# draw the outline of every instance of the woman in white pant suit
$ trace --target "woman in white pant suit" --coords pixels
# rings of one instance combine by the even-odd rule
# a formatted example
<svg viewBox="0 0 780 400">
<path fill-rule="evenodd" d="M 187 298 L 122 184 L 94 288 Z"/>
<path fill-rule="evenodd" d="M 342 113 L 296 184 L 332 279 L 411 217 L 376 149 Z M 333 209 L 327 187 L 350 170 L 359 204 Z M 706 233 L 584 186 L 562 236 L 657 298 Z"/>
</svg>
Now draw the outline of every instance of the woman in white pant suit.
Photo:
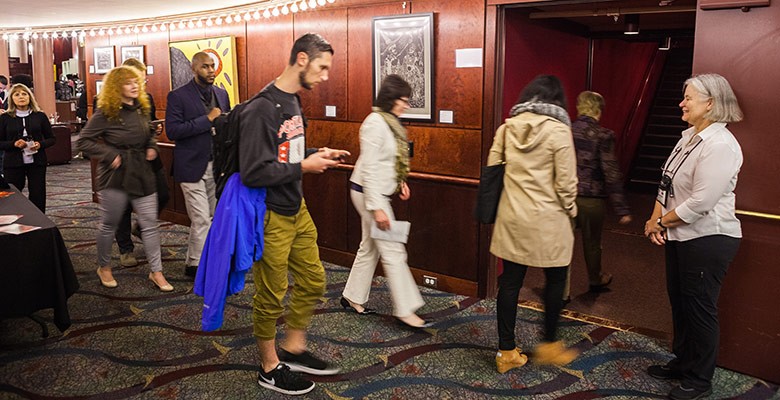
<svg viewBox="0 0 780 400">
<path fill-rule="evenodd" d="M 400 193 L 400 200 L 408 200 L 411 194 L 405 180 L 409 172 L 409 152 L 406 131 L 397 118 L 409 107 L 409 100 L 412 90 L 409 84 L 397 75 L 389 75 L 383 80 L 371 114 L 367 116 L 360 128 L 360 154 L 350 179 L 352 202 L 361 217 L 362 239 L 341 299 L 341 305 L 360 314 L 374 314 L 374 310 L 363 306 L 368 300 L 375 269 L 380 256 L 389 285 L 393 303 L 393 315 L 406 325 L 416 328 L 431 326 L 414 312 L 425 304 L 407 264 L 407 253 L 403 243 L 374 239 L 369 234 L 374 223 L 378 229 L 387 230 L 394 221 L 394 215 L 391 205 L 391 194 Z"/>
</svg>

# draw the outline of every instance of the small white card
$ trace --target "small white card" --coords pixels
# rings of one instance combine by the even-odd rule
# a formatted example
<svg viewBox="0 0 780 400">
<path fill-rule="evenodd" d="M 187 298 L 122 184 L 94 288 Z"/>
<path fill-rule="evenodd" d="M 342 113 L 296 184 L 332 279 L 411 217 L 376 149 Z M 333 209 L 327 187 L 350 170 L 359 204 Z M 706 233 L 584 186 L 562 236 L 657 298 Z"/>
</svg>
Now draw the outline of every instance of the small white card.
<svg viewBox="0 0 780 400">
<path fill-rule="evenodd" d="M 390 221 L 390 228 L 384 231 L 379 229 L 376 224 L 372 224 L 371 229 L 370 236 L 375 239 L 404 243 L 407 243 L 408 236 L 410 229 L 410 222 L 406 221 Z"/>
<path fill-rule="evenodd" d="M 467 68 L 482 67 L 482 48 L 468 48 L 466 49 L 456 49 L 456 68 Z"/>
<path fill-rule="evenodd" d="M 453 123 L 454 119 L 454 117 L 453 119 L 454 114 L 452 110 L 440 110 L 439 115 L 439 122 L 442 123 Z"/>
</svg>

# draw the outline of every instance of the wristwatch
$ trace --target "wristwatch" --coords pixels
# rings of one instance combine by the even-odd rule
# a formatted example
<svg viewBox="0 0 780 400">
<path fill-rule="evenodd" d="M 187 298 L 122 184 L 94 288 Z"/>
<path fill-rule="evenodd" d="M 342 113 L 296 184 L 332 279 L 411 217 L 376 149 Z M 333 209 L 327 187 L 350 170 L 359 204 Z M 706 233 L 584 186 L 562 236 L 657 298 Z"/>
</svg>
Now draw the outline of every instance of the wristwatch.
<svg viewBox="0 0 780 400">
<path fill-rule="evenodd" d="M 659 217 L 656 222 L 657 222 L 658 225 L 664 230 L 668 229 L 662 224 L 662 217 Z"/>
</svg>

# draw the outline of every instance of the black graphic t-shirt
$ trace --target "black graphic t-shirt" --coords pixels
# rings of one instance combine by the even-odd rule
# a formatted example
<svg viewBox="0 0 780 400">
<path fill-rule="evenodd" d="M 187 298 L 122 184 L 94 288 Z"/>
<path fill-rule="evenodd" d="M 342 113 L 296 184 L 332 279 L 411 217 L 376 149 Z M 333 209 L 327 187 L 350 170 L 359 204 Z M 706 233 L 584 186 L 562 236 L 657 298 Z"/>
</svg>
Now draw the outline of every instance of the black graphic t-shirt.
<svg viewBox="0 0 780 400">
<path fill-rule="evenodd" d="M 270 89 L 275 104 L 263 98 L 258 98 L 242 110 L 241 120 L 239 158 L 242 183 L 250 187 L 263 187 L 267 188 L 266 201 L 267 207 L 274 212 L 288 216 L 295 215 L 300 207 L 302 196 L 301 180 L 302 176 L 301 163 L 306 156 L 305 135 L 302 113 L 295 95 L 284 92 L 272 85 Z M 279 125 L 279 106 L 284 117 L 283 124 Z"/>
</svg>

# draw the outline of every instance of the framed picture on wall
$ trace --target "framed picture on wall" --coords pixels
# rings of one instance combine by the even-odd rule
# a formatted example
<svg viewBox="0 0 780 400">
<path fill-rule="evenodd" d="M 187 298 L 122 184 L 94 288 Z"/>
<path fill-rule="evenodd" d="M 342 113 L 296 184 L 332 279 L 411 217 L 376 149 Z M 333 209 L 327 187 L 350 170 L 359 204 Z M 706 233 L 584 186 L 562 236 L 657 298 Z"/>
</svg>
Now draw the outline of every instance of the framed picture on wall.
<svg viewBox="0 0 780 400">
<path fill-rule="evenodd" d="M 195 53 L 202 52 L 206 53 L 214 62 L 215 76 L 214 85 L 227 91 L 231 105 L 240 103 L 239 93 L 236 38 L 231 36 L 209 38 L 181 41 L 169 42 L 169 50 L 171 73 L 171 90 L 174 90 L 192 81 L 193 77 L 190 61 Z"/>
<path fill-rule="evenodd" d="M 96 86 L 96 90 L 95 95 L 99 94 L 102 89 L 103 85 L 103 81 L 101 80 L 96 80 L 95 82 Z"/>
<path fill-rule="evenodd" d="M 374 17 L 372 22 L 373 50 L 373 79 L 374 97 L 378 92 L 382 81 L 387 75 L 396 74 L 400 76 L 409 83 L 412 88 L 412 94 L 410 98 L 410 107 L 400 118 L 425 121 L 433 121 L 433 109 L 434 90 L 433 76 L 434 70 L 433 59 L 433 13 L 415 14 L 382 17 Z"/>
<path fill-rule="evenodd" d="M 95 73 L 100 74 L 106 73 L 115 67 L 115 61 L 114 46 L 107 46 L 105 47 L 95 47 L 93 50 L 93 60 L 95 68 Z"/>
<path fill-rule="evenodd" d="M 144 53 L 144 45 L 139 45 L 137 46 L 125 46 L 121 47 L 121 63 L 130 58 L 135 58 L 145 64 Z"/>
</svg>

